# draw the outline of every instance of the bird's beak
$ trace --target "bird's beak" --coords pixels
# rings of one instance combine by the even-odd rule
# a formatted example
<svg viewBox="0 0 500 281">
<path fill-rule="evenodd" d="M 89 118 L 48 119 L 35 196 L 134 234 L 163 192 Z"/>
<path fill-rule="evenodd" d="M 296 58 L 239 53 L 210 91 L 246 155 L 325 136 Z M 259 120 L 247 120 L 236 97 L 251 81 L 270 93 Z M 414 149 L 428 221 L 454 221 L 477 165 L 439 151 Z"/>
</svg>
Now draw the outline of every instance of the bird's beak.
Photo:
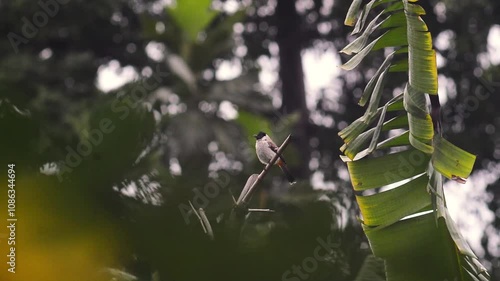
<svg viewBox="0 0 500 281">
<path fill-rule="evenodd" d="M 257 138 L 257 135 L 254 134 L 253 137 L 256 138 Z"/>
</svg>

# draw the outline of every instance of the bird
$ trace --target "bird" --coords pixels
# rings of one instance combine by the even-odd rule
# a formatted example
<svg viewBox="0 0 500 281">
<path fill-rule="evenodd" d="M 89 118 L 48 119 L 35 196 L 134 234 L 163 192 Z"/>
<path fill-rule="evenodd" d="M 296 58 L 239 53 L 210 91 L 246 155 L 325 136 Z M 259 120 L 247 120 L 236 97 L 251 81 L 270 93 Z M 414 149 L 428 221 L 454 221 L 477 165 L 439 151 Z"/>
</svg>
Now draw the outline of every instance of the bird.
<svg viewBox="0 0 500 281">
<path fill-rule="evenodd" d="M 278 147 L 268 135 L 261 131 L 258 134 L 254 135 L 256 142 L 256 153 L 259 160 L 262 164 L 267 165 L 275 155 L 278 151 Z M 290 183 L 294 183 L 295 179 L 290 172 L 282 155 L 281 154 L 275 164 L 279 166 L 285 175 L 287 179 Z"/>
</svg>

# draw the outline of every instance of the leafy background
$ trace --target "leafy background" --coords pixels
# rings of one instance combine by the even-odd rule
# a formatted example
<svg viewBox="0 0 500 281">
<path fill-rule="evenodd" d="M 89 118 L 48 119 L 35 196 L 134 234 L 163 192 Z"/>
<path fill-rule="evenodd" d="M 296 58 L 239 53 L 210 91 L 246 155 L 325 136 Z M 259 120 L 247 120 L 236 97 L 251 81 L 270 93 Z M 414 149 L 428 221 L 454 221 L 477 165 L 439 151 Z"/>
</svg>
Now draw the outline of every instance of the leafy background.
<svg viewBox="0 0 500 281">
<path fill-rule="evenodd" d="M 345 72 L 336 67 L 348 59 L 338 52 L 353 39 L 343 22 L 351 1 L 177 1 L 69 1 L 25 44 L 20 44 L 16 53 L 6 35 L 12 32 L 22 35 L 23 17 L 30 19 L 42 8 L 26 0 L 0 1 L 0 30 L 5 39 L 0 42 L 0 163 L 17 163 L 18 271 L 14 280 L 102 280 L 136 278 L 143 280 L 189 280 L 202 279 L 277 280 L 295 264 L 300 264 L 318 246 L 317 238 L 333 235 L 340 246 L 311 273 L 310 280 L 354 280 L 371 250 L 356 218 L 357 212 L 345 165 L 338 158 L 342 141 L 336 134 L 364 113 L 357 103 L 365 86 L 383 60 L 383 54 L 370 55 L 353 71 Z M 450 1 L 421 1 L 427 15 L 423 17 L 433 37 L 438 54 L 439 92 L 443 108 L 443 131 L 448 140 L 477 155 L 475 171 L 467 185 L 448 184 L 449 202 L 465 202 L 455 210 L 460 224 L 494 280 L 499 279 L 500 202 L 498 162 L 500 157 L 498 104 L 499 68 L 498 48 L 500 4 L 495 1 L 464 1 L 459 3 Z M 254 157 L 252 134 L 264 128 L 280 143 L 291 131 L 295 138 L 284 154 L 299 182 L 290 189 L 277 171 L 273 170 L 251 202 L 253 207 L 272 207 L 277 213 L 253 213 L 240 225 L 231 225 L 232 195 L 238 196 L 250 174 L 258 173 L 263 167 Z M 212 224 L 215 239 L 211 242 L 193 214 L 186 224 L 178 207 L 194 199 L 194 190 L 222 178 L 225 172 L 230 179 L 204 209 Z M 106 117 L 116 126 L 61 182 L 53 173 L 68 154 L 68 147 L 74 148 Z M 114 101 L 124 102 L 146 84 L 155 85 L 140 102 L 130 107 L 126 119 L 112 109 Z M 387 89 L 402 87 L 391 80 L 387 82 Z M 2 269 L 0 279 L 13 278 Z M 2 235 L 1 253 L 7 252 Z"/>
</svg>

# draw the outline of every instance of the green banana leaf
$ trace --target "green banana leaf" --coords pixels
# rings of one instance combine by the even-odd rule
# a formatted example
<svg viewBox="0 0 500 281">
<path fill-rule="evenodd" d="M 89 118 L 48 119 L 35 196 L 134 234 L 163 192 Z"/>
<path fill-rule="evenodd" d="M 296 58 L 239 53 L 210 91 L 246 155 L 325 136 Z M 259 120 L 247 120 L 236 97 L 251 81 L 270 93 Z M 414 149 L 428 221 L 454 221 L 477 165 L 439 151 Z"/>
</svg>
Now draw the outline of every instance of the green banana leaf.
<svg viewBox="0 0 500 281">
<path fill-rule="evenodd" d="M 463 183 L 471 173 L 476 157 L 457 147 L 443 138 L 440 131 L 439 120 L 434 120 L 430 113 L 427 95 L 436 95 L 438 87 L 436 60 L 431 34 L 421 17 L 426 11 L 414 1 L 386 0 L 371 1 L 361 9 L 361 1 L 354 0 L 345 21 L 347 26 L 356 23 L 353 34 L 361 34 L 341 51 L 354 56 L 341 67 L 347 70 L 355 68 L 367 55 L 380 49 L 390 47 L 394 50 L 386 58 L 367 85 L 359 103 L 366 108 L 365 114 L 341 131 L 339 135 L 344 141 L 341 151 L 346 155 L 341 157 L 346 162 L 361 214 L 361 221 L 374 255 L 385 262 L 385 274 L 388 281 L 415 280 L 489 280 L 489 275 L 459 232 L 448 211 L 443 190 L 443 177 Z M 382 104 L 385 81 L 393 72 L 407 72 L 408 78 L 404 92 Z M 369 13 L 372 9 L 376 15 L 369 21 Z M 386 114 L 390 110 L 393 114 L 390 120 Z"/>
</svg>

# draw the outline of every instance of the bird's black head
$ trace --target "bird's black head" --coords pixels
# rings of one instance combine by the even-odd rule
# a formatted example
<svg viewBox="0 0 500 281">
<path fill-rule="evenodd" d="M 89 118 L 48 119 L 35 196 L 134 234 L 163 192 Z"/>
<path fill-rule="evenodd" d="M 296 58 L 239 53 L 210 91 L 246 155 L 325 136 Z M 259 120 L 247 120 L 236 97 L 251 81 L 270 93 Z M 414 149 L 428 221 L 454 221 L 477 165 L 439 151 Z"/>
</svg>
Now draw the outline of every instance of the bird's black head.
<svg viewBox="0 0 500 281">
<path fill-rule="evenodd" d="M 253 136 L 258 140 L 264 137 L 265 135 L 266 137 L 266 133 L 265 133 L 261 131 L 262 132 L 260 132 L 256 135 Z"/>
</svg>

